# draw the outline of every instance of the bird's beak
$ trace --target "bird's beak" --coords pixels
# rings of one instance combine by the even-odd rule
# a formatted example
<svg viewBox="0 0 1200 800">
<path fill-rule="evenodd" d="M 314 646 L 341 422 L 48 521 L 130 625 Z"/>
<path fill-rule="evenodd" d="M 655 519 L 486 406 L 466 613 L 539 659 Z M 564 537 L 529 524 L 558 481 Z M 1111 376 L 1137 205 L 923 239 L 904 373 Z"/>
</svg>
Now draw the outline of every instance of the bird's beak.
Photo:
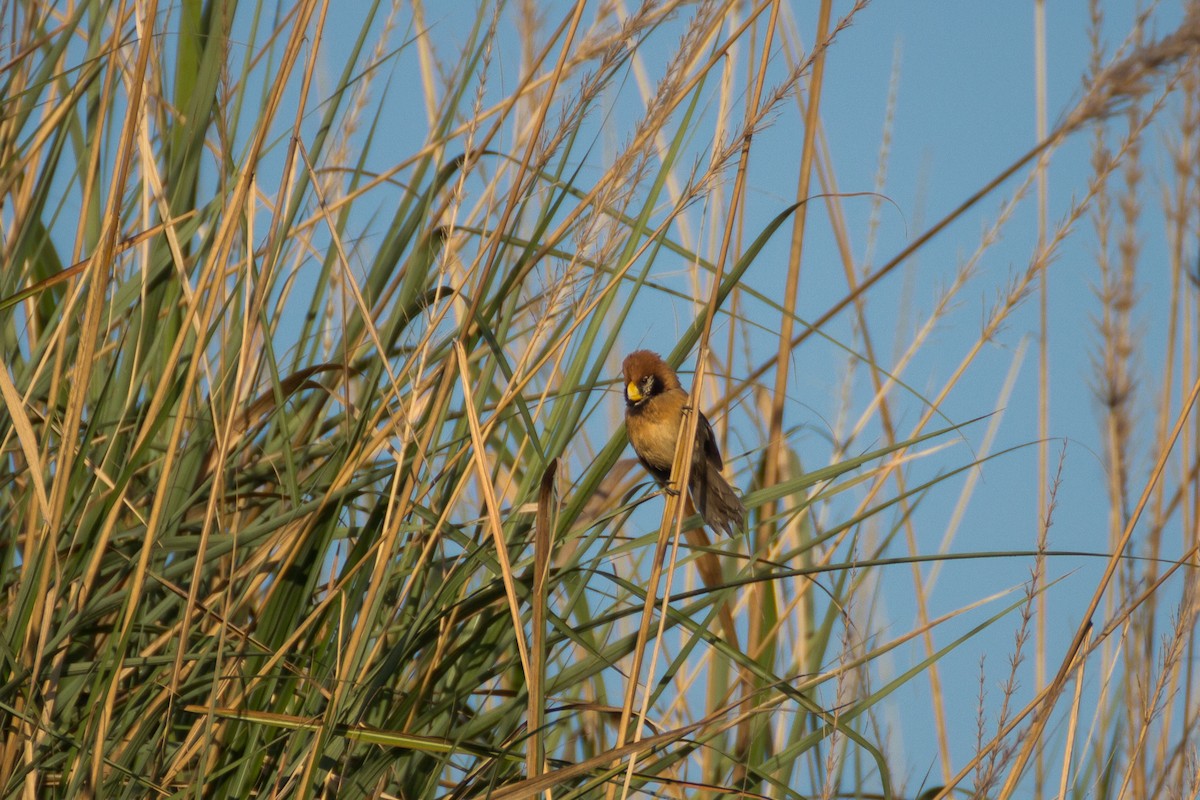
<svg viewBox="0 0 1200 800">
<path fill-rule="evenodd" d="M 636 403 L 641 401 L 644 398 L 635 382 L 632 381 L 626 384 L 626 395 L 629 401 Z"/>
</svg>

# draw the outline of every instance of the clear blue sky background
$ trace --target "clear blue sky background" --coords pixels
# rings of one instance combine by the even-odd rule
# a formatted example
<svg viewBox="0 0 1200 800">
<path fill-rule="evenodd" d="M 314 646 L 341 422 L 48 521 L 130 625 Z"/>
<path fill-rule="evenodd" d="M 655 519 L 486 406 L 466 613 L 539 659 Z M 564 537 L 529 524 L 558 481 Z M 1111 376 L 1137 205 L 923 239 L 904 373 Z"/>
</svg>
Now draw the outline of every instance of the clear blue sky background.
<svg viewBox="0 0 1200 800">
<path fill-rule="evenodd" d="M 908 231 L 895 212 L 885 207 L 877 263 L 890 257 L 912 235 L 957 205 L 1035 143 L 1034 4 L 1005 2 L 873 3 L 831 51 L 822 114 L 842 191 L 869 188 L 876 169 L 881 123 L 894 52 L 899 71 L 898 99 L 886 192 L 908 220 Z M 1098 351 L 1096 241 L 1086 219 L 1050 269 L 1051 469 L 1065 443 L 1066 455 L 1050 547 L 1063 550 L 1105 551 L 1108 545 L 1099 406 L 1094 395 L 1094 357 Z M 988 462 L 953 552 L 1022 550 L 1034 547 L 1038 530 L 1034 447 Z M 907 377 L 916 388 L 937 386 L 978 331 L 979 321 L 1009 277 L 1025 268 L 1036 248 L 1036 206 L 1028 199 L 985 259 L 983 271 L 921 364 Z M 1015 391 L 1005 410 L 997 448 L 1036 440 L 1036 298 L 1029 299 L 953 398 L 947 413 L 958 421 L 989 411 L 1012 355 L 1023 339 L 1030 343 Z M 941 663 L 950 708 L 969 713 L 951 721 L 956 760 L 973 753 L 975 698 L 979 690 L 979 659 L 986 656 L 985 688 L 995 704 L 1012 647 L 1015 619 L 974 640 Z M 1162 361 L 1169 280 L 1162 208 L 1156 203 L 1143 209 L 1138 304 L 1134 314 L 1143 347 L 1135 378 L 1154 387 Z M 1087 4 L 1050 2 L 1046 17 L 1049 122 L 1051 127 L 1081 96 L 1089 59 Z M 1017 183 L 1012 181 L 925 249 L 912 268 L 913 306 L 928 310 L 931 291 L 976 247 L 982 230 Z M 1059 559 L 1051 562 L 1051 575 L 1068 577 L 1051 591 L 1049 667 L 1052 673 L 1104 566 L 1098 561 Z M 932 613 L 946 612 L 1026 579 L 1029 561 L 950 563 L 941 572 Z M 1091 134 L 1082 131 L 1056 152 L 1050 167 L 1049 218 L 1052 229 L 1088 187 Z M 927 684 L 916 680 L 904 709 L 904 735 L 896 737 L 918 779 L 923 765 L 937 771 L 931 744 L 920 736 Z M 1106 53 L 1111 56 L 1132 24 L 1136 3 L 1103 3 Z M 939 492 L 925 501 L 922 552 L 935 549 L 951 492 Z M 901 631 L 911 624 L 909 574 L 897 567 L 889 588 L 890 612 Z M 1152 18 L 1147 38 L 1171 31 L 1181 18 L 1179 3 L 1163 3 Z M 1164 149 L 1156 146 L 1144 153 L 1148 197 L 1157 199 Z M 1148 442 L 1155 411 L 1149 396 L 1137 399 L 1138 441 Z M 1131 487 L 1135 500 L 1156 454 L 1142 449 L 1132 471 Z M 873 315 L 897 295 L 903 280 L 896 277 L 870 300 Z M 821 255 L 812 252 L 804 286 L 820 283 Z M 821 394 L 823 382 L 809 379 L 794 389 L 798 396 Z M 968 455 L 961 449 L 935 457 L 945 467 Z M 1087 697 L 1093 697 L 1101 676 L 1092 671 Z M 1033 682 L 1028 669 L 1021 674 L 1026 698 Z M 1175 111 L 1166 112 L 1163 127 L 1169 136 Z M 897 672 L 909 665 L 898 658 Z"/>
</svg>

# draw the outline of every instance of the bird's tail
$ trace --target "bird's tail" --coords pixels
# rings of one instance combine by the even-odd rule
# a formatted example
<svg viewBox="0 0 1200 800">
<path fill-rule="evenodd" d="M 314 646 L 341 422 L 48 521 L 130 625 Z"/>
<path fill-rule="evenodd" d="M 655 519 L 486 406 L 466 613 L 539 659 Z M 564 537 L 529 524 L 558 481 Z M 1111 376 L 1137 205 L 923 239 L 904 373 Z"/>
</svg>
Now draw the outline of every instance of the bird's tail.
<svg viewBox="0 0 1200 800">
<path fill-rule="evenodd" d="M 744 529 L 746 509 L 739 498 L 716 465 L 710 461 L 695 465 L 694 472 L 691 483 L 691 493 L 695 506 L 707 524 L 715 530 L 723 531 L 727 535 L 731 535 Z"/>
</svg>

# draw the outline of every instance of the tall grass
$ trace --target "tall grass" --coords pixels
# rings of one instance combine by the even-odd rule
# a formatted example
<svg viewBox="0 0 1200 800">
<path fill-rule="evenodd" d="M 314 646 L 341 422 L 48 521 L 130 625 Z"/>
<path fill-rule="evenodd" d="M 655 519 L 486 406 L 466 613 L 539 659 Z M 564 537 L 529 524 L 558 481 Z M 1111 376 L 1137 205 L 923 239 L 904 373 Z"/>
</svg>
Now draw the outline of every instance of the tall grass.
<svg viewBox="0 0 1200 800">
<path fill-rule="evenodd" d="M 1136 31 L 1119 53 L 1104 53 L 1097 5 L 1090 83 L 1026 154 L 876 266 L 862 256 L 887 209 L 887 124 L 869 226 L 855 227 L 821 125 L 826 60 L 871 5 L 746 3 L 480 4 L 467 22 L 431 5 L 7 3 L 0 148 L 3 593 L 0 783 L 4 797 L 490 797 L 1191 796 L 1196 792 L 1192 634 L 1196 617 L 1196 279 L 1187 262 L 1197 219 L 1200 11 L 1156 37 Z M 1049 565 L 1062 469 L 1048 444 L 1041 476 L 1013 489 L 1012 502 L 1040 508 L 1031 546 L 951 552 L 980 476 L 1016 454 L 996 434 L 1007 407 L 1022 350 L 991 401 L 960 417 L 946 411 L 1032 294 L 1056 303 L 1043 281 L 1066 242 L 1095 240 L 1095 387 L 1103 412 L 1107 557 L 1068 645 L 1045 631 L 1059 598 Z M 713 419 L 752 516 L 746 536 L 711 543 L 626 455 L 617 372 L 622 353 L 641 345 L 667 354 Z M 1060 220 L 1047 218 L 1022 271 L 986 286 L 993 303 L 947 361 L 935 337 L 956 304 L 984 282 L 982 263 L 1066 141 L 1093 138 L 1092 173 Z M 889 332 L 876 299 L 943 232 L 996 196 L 1000 207 L 929 310 Z M 1161 189 L 1169 223 L 1169 327 L 1161 344 L 1137 337 L 1138 213 Z M 798 361 L 820 339 L 843 354 L 827 442 L 817 447 L 797 421 Z M 947 655 L 994 638 L 1001 623 L 1014 632 L 1001 696 L 966 703 L 945 684 Z M 934 583 L 960 559 L 1021 559 L 1030 577 L 1009 592 L 942 599 Z M 795 194 L 764 210 L 752 183 L 765 135 L 794 125 Z M 843 263 L 814 281 L 837 288 L 811 316 L 798 310 L 812 253 L 824 236 Z M 894 619 L 886 606 L 899 567 L 911 571 L 912 619 Z M 1165 137 L 1172 157 L 1158 186 L 1147 185 L 1143 153 Z M 1142 348 L 1165 353 L 1166 372 L 1138 388 L 1132 375 Z M 638 327 L 674 312 L 678 336 L 646 340 Z M 928 745 L 939 761 L 928 777 L 905 759 Z M 913 364 L 934 357 L 937 382 L 909 382 Z M 1136 388 L 1153 397 L 1154 421 L 1135 420 Z"/>
</svg>

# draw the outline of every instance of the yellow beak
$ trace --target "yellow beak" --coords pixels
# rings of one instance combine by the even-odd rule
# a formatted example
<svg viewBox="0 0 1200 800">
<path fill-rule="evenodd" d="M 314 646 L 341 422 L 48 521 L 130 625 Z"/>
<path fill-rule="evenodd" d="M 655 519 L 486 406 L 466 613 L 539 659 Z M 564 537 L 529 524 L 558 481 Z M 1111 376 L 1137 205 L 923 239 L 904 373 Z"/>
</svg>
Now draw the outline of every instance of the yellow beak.
<svg viewBox="0 0 1200 800">
<path fill-rule="evenodd" d="M 635 382 L 630 381 L 626 387 L 626 395 L 629 400 L 634 403 L 639 402 L 643 399 L 643 397 Z"/>
</svg>

